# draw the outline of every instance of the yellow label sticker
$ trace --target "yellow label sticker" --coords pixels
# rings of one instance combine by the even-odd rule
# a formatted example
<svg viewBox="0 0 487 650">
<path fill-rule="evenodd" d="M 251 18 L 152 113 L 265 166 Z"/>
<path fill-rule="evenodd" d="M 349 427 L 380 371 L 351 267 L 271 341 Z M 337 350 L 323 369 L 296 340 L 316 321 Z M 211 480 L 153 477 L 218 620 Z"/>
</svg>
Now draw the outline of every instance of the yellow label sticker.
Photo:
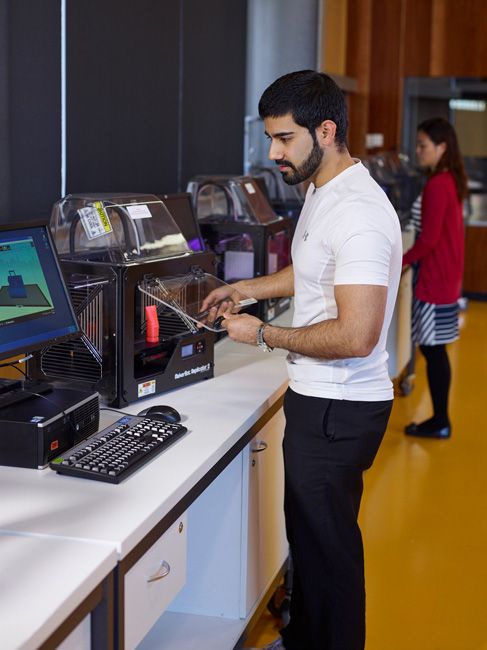
<svg viewBox="0 0 487 650">
<path fill-rule="evenodd" d="M 96 203 L 95 201 L 95 206 L 98 212 L 100 219 L 101 222 L 105 230 L 105 232 L 111 232 L 111 226 L 102 204 L 98 201 Z"/>
</svg>

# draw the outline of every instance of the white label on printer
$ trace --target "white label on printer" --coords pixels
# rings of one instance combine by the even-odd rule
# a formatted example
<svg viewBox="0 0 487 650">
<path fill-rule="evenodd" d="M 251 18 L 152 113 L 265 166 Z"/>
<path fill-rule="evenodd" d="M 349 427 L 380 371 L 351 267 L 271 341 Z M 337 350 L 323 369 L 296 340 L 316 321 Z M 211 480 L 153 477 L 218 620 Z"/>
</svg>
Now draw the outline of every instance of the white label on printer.
<svg viewBox="0 0 487 650">
<path fill-rule="evenodd" d="M 101 203 L 100 202 L 96 202 L 94 207 L 87 207 L 79 209 L 78 212 L 87 237 L 91 240 L 106 234 L 112 232 L 112 228 L 107 215 Z"/>
<path fill-rule="evenodd" d="M 152 394 L 154 394 L 156 390 L 156 381 L 154 380 L 150 380 L 152 381 L 147 381 L 138 385 L 138 398 L 146 396 Z"/>
<path fill-rule="evenodd" d="M 256 191 L 254 187 L 251 183 L 245 183 L 245 187 L 249 194 L 254 194 Z"/>
<path fill-rule="evenodd" d="M 128 205 L 126 206 L 130 216 L 133 219 L 151 218 L 152 215 L 147 205 L 143 204 L 137 204 L 135 205 Z"/>
</svg>

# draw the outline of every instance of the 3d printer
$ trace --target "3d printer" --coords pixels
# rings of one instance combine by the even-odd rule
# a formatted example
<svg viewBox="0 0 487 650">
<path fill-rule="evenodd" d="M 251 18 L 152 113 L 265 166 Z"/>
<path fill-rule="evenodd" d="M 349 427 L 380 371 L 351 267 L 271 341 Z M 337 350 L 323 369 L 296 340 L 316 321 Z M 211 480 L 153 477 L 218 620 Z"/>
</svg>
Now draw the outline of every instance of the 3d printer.
<svg viewBox="0 0 487 650">
<path fill-rule="evenodd" d="M 108 405 L 120 407 L 145 397 L 213 376 L 213 355 L 214 335 L 205 329 L 197 329 L 194 322 L 184 317 L 184 303 L 180 313 L 166 307 L 160 299 L 168 295 L 170 283 L 183 276 L 214 273 L 215 255 L 210 252 L 192 250 L 164 203 L 154 195 L 69 195 L 54 205 L 50 224 L 69 290 L 84 335 L 79 339 L 57 344 L 41 350 L 28 369 L 38 379 L 57 380 L 96 389 Z M 199 283 L 185 283 L 192 287 Z"/>
<path fill-rule="evenodd" d="M 217 255 L 216 274 L 221 280 L 230 283 L 235 281 L 274 273 L 289 265 L 291 260 L 290 254 L 293 226 L 291 218 L 277 216 L 254 178 L 247 176 L 215 176 L 211 177 L 197 176 L 189 181 L 187 189 L 192 195 L 194 207 L 203 237 L 208 246 Z M 261 301 L 247 310 L 265 321 L 270 321 L 289 307 L 290 299 L 286 297 Z"/>
<path fill-rule="evenodd" d="M 249 175 L 261 182 L 263 184 L 267 198 L 275 213 L 282 216 L 291 217 L 293 222 L 293 228 L 295 228 L 304 203 L 304 195 L 299 185 L 289 185 L 285 183 L 277 166 L 272 167 L 264 166 L 255 166 L 250 169 Z"/>
<path fill-rule="evenodd" d="M 295 227 L 303 206 L 305 189 L 302 184 L 292 185 L 287 184 L 283 179 L 276 162 L 269 159 L 269 149 L 268 142 L 264 136 L 265 130 L 264 120 L 257 116 L 246 115 L 245 119 L 244 138 L 244 175 L 257 179 L 275 213 L 284 217 L 291 217 L 293 221 L 293 227 Z"/>
</svg>

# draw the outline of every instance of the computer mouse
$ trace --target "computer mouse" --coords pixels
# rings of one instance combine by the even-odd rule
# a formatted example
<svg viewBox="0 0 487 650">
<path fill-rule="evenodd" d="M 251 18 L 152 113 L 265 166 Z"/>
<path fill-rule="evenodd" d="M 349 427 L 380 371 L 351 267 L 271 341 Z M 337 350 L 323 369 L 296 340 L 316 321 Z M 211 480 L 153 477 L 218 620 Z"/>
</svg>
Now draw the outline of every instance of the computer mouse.
<svg viewBox="0 0 487 650">
<path fill-rule="evenodd" d="M 172 423 L 177 423 L 181 421 L 181 417 L 178 411 L 172 407 L 167 405 L 156 405 L 147 409 L 143 414 L 152 419 L 159 421 L 167 422 Z"/>
</svg>

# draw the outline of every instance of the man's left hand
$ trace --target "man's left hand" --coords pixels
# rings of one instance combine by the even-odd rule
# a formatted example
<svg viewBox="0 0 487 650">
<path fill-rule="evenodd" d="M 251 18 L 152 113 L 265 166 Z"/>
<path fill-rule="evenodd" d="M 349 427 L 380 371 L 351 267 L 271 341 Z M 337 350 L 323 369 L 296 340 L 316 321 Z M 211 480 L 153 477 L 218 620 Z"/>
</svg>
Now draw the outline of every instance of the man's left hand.
<svg viewBox="0 0 487 650">
<path fill-rule="evenodd" d="M 256 346 L 257 344 L 257 333 L 262 321 L 255 317 L 245 313 L 241 314 L 231 314 L 225 313 L 224 318 L 221 325 L 227 329 L 229 337 L 237 342 L 245 343 Z"/>
</svg>

